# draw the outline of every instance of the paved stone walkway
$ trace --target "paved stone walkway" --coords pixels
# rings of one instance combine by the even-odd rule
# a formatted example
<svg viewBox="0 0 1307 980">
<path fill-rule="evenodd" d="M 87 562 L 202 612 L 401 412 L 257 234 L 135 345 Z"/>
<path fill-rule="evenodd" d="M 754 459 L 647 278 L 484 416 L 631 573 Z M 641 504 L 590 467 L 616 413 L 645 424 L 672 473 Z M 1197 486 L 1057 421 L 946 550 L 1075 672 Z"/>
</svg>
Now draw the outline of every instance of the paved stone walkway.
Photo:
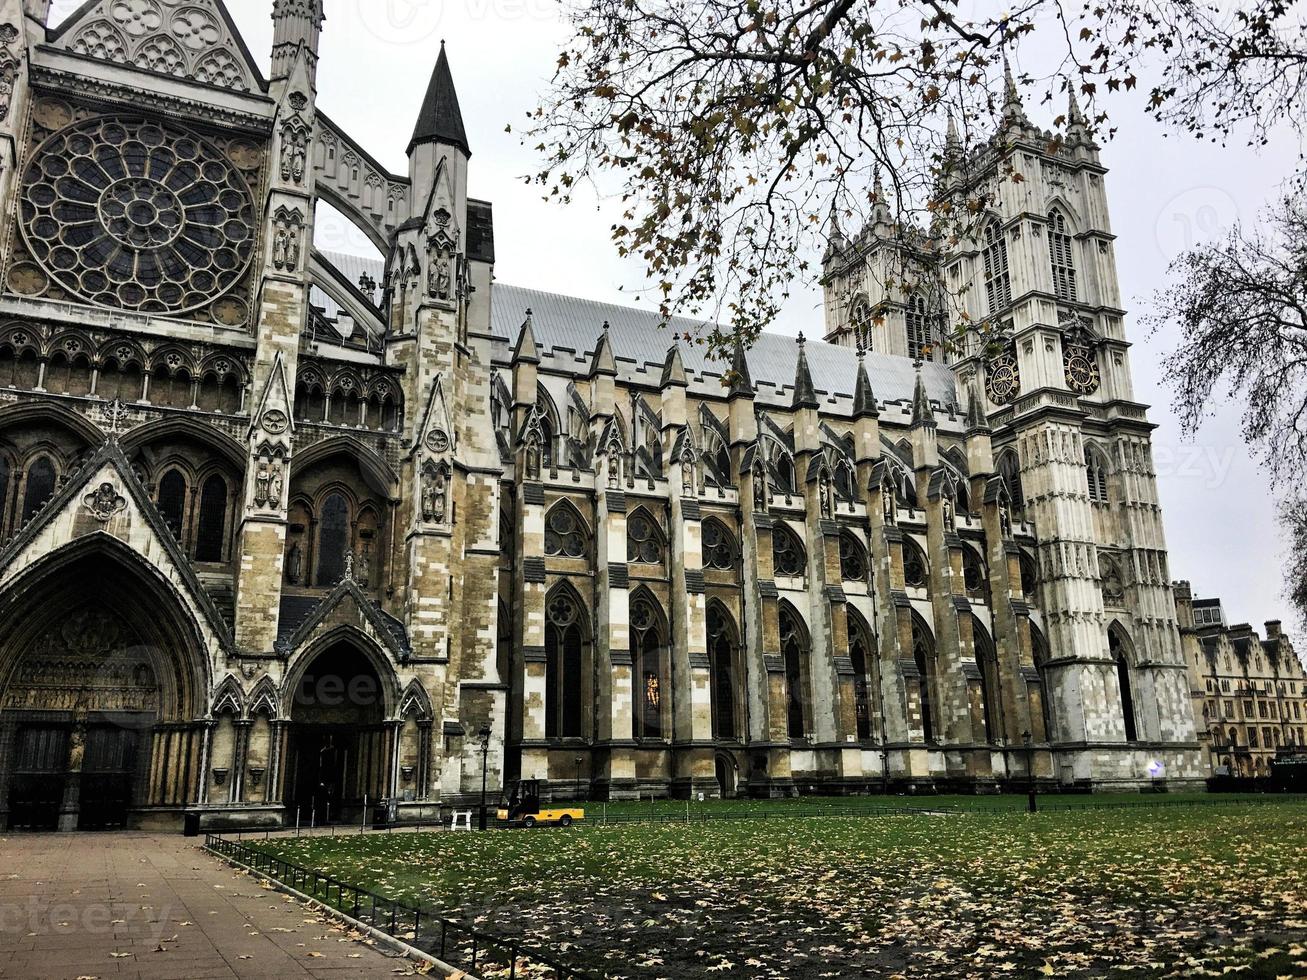
<svg viewBox="0 0 1307 980">
<path fill-rule="evenodd" d="M 414 963 L 352 936 L 338 924 L 201 851 L 195 840 L 176 836 L 125 833 L 97 835 L 0 836 L 0 978 L 76 980 L 138 977 L 154 980 L 209 980 L 213 978 L 372 978 L 414 975 Z"/>
</svg>

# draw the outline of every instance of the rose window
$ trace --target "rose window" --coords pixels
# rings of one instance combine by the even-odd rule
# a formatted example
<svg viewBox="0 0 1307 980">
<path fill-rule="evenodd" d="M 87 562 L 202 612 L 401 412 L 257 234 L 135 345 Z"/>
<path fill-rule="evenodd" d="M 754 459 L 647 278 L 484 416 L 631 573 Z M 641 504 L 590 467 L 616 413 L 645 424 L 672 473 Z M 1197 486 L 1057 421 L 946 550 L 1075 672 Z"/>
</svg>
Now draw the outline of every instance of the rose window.
<svg viewBox="0 0 1307 980">
<path fill-rule="evenodd" d="M 91 303 L 148 313 L 180 313 L 204 306 L 236 285 L 248 268 L 255 247 L 253 198 L 245 181 L 218 150 L 197 137 L 172 126 L 135 119 L 97 119 L 78 122 L 49 137 L 35 152 L 26 171 L 22 200 L 22 231 L 28 248 L 57 284 Z"/>
</svg>

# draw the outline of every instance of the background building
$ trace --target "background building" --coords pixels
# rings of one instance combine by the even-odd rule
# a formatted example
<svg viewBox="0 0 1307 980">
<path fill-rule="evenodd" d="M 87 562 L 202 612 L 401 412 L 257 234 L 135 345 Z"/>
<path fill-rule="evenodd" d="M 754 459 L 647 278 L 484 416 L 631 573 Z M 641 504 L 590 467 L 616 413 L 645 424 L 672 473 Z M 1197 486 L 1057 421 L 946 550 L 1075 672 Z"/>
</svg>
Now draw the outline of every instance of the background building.
<svg viewBox="0 0 1307 980">
<path fill-rule="evenodd" d="M 1219 599 L 1193 599 L 1189 582 L 1175 584 L 1182 642 L 1188 663 L 1198 737 L 1213 773 L 1249 777 L 1269 777 L 1271 762 L 1278 756 L 1307 752 L 1307 672 L 1277 620 L 1266 623 L 1264 640 L 1247 623 L 1226 627 Z"/>
<path fill-rule="evenodd" d="M 264 79 L 219 2 L 93 1 L 51 30 L 47 2 L 0 0 L 0 244 L 0 532 L 0 826 L 80 828 L 174 823 L 190 808 L 214 823 L 355 817 L 365 800 L 391 799 L 406 818 L 477 796 L 482 778 L 538 777 L 554 792 L 711 794 L 998 788 L 1025 777 L 1026 745 L 1046 782 L 1105 789 L 1202 778 L 1143 408 L 1133 400 L 1101 164 L 1075 113 L 1060 145 L 1032 126 L 1011 94 L 995 141 L 960 170 L 958 187 L 989 185 L 995 210 L 925 295 L 897 295 L 878 270 L 903 241 L 881 213 L 852 240 L 835 230 L 825 264 L 827 344 L 767 335 L 730 365 L 707 363 L 645 313 L 495 283 L 492 205 L 466 197 L 470 146 L 443 49 L 408 145 L 408 173 L 390 174 L 315 104 L 322 0 L 275 0 L 271 77 Z M 997 355 L 971 336 L 949 363 L 933 359 L 944 294 L 1002 327 Z M 386 258 L 372 263 L 315 249 L 312 220 L 320 200 L 354 221 Z M 1005 153 L 1026 179 L 1001 179 Z"/>
</svg>

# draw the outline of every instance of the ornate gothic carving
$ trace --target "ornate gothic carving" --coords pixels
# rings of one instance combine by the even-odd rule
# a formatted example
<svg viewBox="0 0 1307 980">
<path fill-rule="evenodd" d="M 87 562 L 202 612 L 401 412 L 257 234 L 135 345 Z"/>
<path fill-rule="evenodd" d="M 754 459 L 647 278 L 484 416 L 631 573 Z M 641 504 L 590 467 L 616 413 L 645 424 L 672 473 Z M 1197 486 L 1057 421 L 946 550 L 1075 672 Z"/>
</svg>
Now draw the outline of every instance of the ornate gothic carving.
<svg viewBox="0 0 1307 980">
<path fill-rule="evenodd" d="M 28 252 L 61 289 L 96 305 L 148 313 L 183 313 L 206 307 L 241 281 L 254 253 L 254 200 L 246 182 L 219 148 L 178 126 L 128 117 L 102 117 L 79 121 L 48 137 L 33 154 L 23 178 L 23 238 Z M 145 176 L 132 154 L 147 152 L 155 162 Z"/>
<path fill-rule="evenodd" d="M 274 215 L 274 223 L 272 253 L 273 265 L 278 271 L 295 272 L 299 270 L 303 229 L 303 214 L 297 209 L 290 209 L 283 206 L 278 208 Z"/>
<path fill-rule="evenodd" d="M 95 518 L 102 523 L 106 523 L 127 507 L 127 501 L 112 483 L 105 482 L 82 500 L 86 507 Z"/>
<path fill-rule="evenodd" d="M 286 118 L 281 127 L 280 174 L 283 181 L 302 185 L 305 177 L 307 152 L 311 134 L 310 126 L 297 115 Z"/>
</svg>

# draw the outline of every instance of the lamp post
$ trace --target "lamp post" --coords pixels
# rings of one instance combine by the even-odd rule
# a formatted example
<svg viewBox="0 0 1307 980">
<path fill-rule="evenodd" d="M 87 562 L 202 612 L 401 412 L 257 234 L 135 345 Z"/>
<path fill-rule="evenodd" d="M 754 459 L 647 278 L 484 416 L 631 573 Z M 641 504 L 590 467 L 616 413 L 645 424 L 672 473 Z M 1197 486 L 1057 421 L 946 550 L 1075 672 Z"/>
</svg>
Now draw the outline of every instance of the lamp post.
<svg viewBox="0 0 1307 980">
<path fill-rule="evenodd" d="M 479 829 L 484 832 L 487 828 L 487 805 L 486 801 L 487 791 L 488 753 L 492 732 L 489 724 L 484 724 L 479 731 L 482 745 L 482 777 L 481 800 L 479 819 Z"/>
<path fill-rule="evenodd" d="M 1029 731 L 1024 731 L 1022 737 L 1025 749 L 1028 793 L 1028 812 L 1033 813 L 1037 812 L 1036 787 L 1033 766 L 1033 737 Z"/>
<path fill-rule="evenodd" d="M 581 801 L 581 779 L 580 774 L 584 756 L 578 755 L 575 758 L 575 782 L 576 786 L 575 791 L 575 799 Z"/>
</svg>

